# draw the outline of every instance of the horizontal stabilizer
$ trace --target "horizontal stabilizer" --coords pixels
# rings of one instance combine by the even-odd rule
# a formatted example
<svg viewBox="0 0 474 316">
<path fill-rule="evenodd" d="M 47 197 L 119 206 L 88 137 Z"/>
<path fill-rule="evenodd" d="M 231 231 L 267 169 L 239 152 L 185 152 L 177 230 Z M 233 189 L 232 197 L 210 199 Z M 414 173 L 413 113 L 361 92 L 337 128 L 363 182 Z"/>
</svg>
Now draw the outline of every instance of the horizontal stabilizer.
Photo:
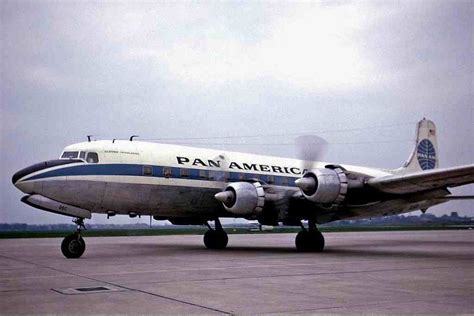
<svg viewBox="0 0 474 316">
<path fill-rule="evenodd" d="M 466 165 L 464 166 L 456 167 L 413 172 L 413 173 L 374 178 L 368 180 L 367 184 L 383 192 L 389 193 L 402 194 L 420 192 L 439 188 L 454 187 L 474 182 L 474 165 Z"/>
</svg>

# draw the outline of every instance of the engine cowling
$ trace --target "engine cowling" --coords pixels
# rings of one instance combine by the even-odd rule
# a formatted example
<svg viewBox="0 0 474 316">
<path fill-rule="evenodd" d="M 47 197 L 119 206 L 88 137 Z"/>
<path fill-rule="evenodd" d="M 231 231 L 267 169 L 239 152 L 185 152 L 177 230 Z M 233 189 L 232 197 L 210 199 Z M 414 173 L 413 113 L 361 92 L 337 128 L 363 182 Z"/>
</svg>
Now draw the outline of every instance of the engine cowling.
<svg viewBox="0 0 474 316">
<path fill-rule="evenodd" d="M 265 201 L 265 193 L 263 188 L 260 183 L 256 182 L 255 183 L 243 182 L 236 182 L 228 185 L 223 191 L 216 194 L 215 198 L 223 203 L 224 208 L 229 212 L 238 215 L 244 215 L 257 214 L 262 212 Z"/>
<path fill-rule="evenodd" d="M 322 168 L 320 169 L 314 169 L 307 172 L 303 175 L 303 177 L 295 181 L 296 186 L 300 188 L 302 193 L 305 198 L 315 203 L 322 204 L 338 204 L 344 200 L 347 192 L 348 186 L 346 174 L 344 172 L 341 168 L 330 169 L 328 168 Z"/>
</svg>

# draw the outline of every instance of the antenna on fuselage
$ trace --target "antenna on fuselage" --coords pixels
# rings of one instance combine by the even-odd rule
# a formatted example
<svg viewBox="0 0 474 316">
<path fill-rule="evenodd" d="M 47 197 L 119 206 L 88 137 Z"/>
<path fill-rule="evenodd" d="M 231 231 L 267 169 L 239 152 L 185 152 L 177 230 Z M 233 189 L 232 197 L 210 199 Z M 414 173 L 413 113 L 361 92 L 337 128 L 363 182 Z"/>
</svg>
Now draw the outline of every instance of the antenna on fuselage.
<svg viewBox="0 0 474 316">
<path fill-rule="evenodd" d="M 91 142 L 91 137 L 94 135 L 88 135 L 86 136 L 88 140 L 88 142 Z"/>
<path fill-rule="evenodd" d="M 113 138 L 112 143 L 114 143 L 116 139 L 114 139 Z"/>
<path fill-rule="evenodd" d="M 138 135 L 133 135 L 131 136 L 130 136 L 129 140 L 132 141 L 133 141 L 133 138 L 138 137 L 140 136 Z"/>
</svg>

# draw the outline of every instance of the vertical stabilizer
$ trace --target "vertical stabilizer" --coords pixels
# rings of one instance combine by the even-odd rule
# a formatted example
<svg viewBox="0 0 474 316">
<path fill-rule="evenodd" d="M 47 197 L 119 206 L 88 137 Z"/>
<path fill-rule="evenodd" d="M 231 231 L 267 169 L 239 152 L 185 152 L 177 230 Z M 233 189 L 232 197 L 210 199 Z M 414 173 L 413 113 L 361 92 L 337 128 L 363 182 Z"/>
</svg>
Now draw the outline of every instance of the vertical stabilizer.
<svg viewBox="0 0 474 316">
<path fill-rule="evenodd" d="M 439 164 L 438 155 L 438 150 L 436 128 L 435 124 L 431 121 L 425 118 L 417 123 L 416 134 L 416 142 L 413 151 L 403 167 L 402 167 L 394 171 L 397 173 L 407 173 L 438 168 Z"/>
</svg>

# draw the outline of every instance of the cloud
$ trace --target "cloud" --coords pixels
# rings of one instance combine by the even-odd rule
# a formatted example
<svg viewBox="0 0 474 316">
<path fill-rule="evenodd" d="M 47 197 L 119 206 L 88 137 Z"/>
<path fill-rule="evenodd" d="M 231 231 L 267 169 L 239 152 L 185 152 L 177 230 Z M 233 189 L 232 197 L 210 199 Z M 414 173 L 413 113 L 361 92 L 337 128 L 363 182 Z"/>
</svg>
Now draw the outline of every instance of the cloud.
<svg viewBox="0 0 474 316">
<path fill-rule="evenodd" d="M 444 85 L 459 92 L 459 84 L 444 84 L 444 78 L 435 81 L 432 70 L 437 63 L 446 65 L 443 73 L 450 75 L 454 63 L 446 63 L 446 57 L 455 58 L 444 43 L 450 38 L 451 29 L 444 30 L 436 24 L 440 18 L 448 25 L 456 23 L 451 8 L 431 3 L 424 5 L 407 3 L 365 4 L 344 3 L 335 5 L 320 3 L 273 4 L 182 4 L 178 3 L 154 4 L 125 3 L 121 4 L 91 3 L 70 5 L 43 5 L 37 17 L 32 9 L 26 12 L 30 26 L 16 25 L 24 36 L 19 36 L 23 45 L 16 47 L 21 57 L 36 37 L 44 40 L 34 42 L 38 53 L 33 56 L 22 56 L 27 62 L 15 68 L 26 73 L 24 80 L 51 88 L 104 93 L 150 86 L 154 81 L 163 81 L 198 91 L 220 89 L 241 84 L 249 88 L 264 84 L 290 90 L 294 93 L 313 93 L 321 95 L 348 94 L 358 91 L 376 91 L 385 90 L 401 93 L 422 83 L 433 82 L 429 90 L 437 85 Z M 39 15 L 48 22 L 45 27 L 34 28 Z M 465 74 L 460 74 L 457 81 L 465 81 Z M 435 30 L 437 35 L 429 33 L 430 27 Z M 436 39 L 440 44 L 433 49 Z M 25 36 L 29 33 L 38 36 Z"/>
<path fill-rule="evenodd" d="M 53 90 L 63 90 L 68 89 L 71 87 L 78 86 L 78 82 L 72 78 L 67 76 L 63 73 L 59 72 L 52 68 L 44 65 L 37 65 L 22 69 L 23 70 L 22 76 L 24 81 L 29 82 L 33 85 L 42 88 Z"/>
<path fill-rule="evenodd" d="M 358 43 L 354 39 L 359 37 L 366 23 L 363 12 L 356 6 L 348 6 L 344 8 L 317 6 L 308 9 L 304 7 L 282 12 L 266 21 L 267 25 L 255 36 L 256 40 L 248 41 L 219 20 L 206 24 L 198 31 L 192 31 L 188 34 L 177 35 L 181 41 L 162 42 L 159 36 L 152 38 L 141 46 L 136 43 L 123 47 L 122 56 L 127 61 L 148 63 L 157 69 L 165 69 L 167 77 L 190 85 L 206 87 L 218 87 L 234 82 L 268 80 L 280 82 L 290 88 L 314 90 L 332 91 L 348 90 L 373 84 L 374 70 L 370 61 L 363 58 Z M 208 12 L 208 17 L 212 20 L 212 13 Z M 169 24 L 168 28 L 175 29 Z"/>
</svg>

